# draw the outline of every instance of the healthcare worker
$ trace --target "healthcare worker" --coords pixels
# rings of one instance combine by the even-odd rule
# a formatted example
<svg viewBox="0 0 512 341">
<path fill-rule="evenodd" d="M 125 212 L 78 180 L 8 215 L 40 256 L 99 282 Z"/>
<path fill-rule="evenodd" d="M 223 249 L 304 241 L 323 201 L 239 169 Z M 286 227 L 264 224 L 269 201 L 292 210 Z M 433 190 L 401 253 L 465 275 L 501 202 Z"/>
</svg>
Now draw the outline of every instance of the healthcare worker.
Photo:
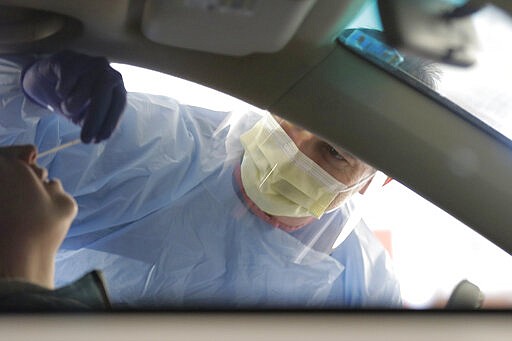
<svg viewBox="0 0 512 341">
<path fill-rule="evenodd" d="M 0 147 L 0 222 L 0 311 L 30 311 L 80 309 L 103 309 L 109 306 L 106 292 L 100 274 L 96 272 L 92 272 L 70 285 L 54 291 L 54 264 L 57 251 L 66 234 L 77 211 L 76 203 L 70 195 L 65 192 L 57 179 L 48 179 L 46 169 L 39 167 L 36 162 L 37 153 L 35 147 L 30 145 Z"/>
<path fill-rule="evenodd" d="M 128 95 L 127 105 L 118 128 L 106 143 L 77 145 L 40 160 L 53 176 L 60 177 L 64 186 L 78 201 L 79 212 L 57 256 L 56 283 L 64 284 L 91 269 L 99 268 L 104 272 L 113 305 L 249 307 L 396 307 L 400 305 L 400 291 L 384 249 L 356 214 L 350 196 L 363 188 L 375 170 L 356 158 L 307 132 L 267 113 L 251 112 L 220 112 L 183 105 L 170 98 L 133 93 Z M 39 79 L 47 78 L 48 63 L 59 64 L 57 59 L 40 59 L 24 72 L 21 84 L 29 99 L 20 94 L 20 64 L 3 60 L 2 68 L 9 91 L 2 91 L 3 101 L 11 106 L 0 115 L 2 145 L 25 139 L 36 144 L 41 151 L 78 138 L 84 131 L 59 115 L 44 115 L 46 103 L 66 114 L 68 97 L 63 96 L 53 105 L 47 100 L 49 96 L 38 87 Z M 88 73 L 105 72 L 105 68 L 90 68 Z M 56 78 L 63 77 L 67 70 L 64 66 Z M 83 96 L 85 106 L 94 99 Z M 83 89 L 92 96 L 102 95 Z M 109 134 L 101 134 L 96 141 Z"/>
</svg>

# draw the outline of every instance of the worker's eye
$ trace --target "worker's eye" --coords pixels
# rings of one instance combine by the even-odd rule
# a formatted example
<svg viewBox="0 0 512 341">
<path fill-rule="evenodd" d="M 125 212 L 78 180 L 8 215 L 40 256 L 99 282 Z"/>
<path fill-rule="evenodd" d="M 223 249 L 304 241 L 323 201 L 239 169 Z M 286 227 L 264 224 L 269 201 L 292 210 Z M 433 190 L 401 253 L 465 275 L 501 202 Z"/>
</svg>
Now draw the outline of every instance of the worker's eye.
<svg viewBox="0 0 512 341">
<path fill-rule="evenodd" d="M 335 148 L 330 145 L 326 144 L 326 148 L 329 155 L 337 160 L 342 161 L 346 160 Z"/>
</svg>

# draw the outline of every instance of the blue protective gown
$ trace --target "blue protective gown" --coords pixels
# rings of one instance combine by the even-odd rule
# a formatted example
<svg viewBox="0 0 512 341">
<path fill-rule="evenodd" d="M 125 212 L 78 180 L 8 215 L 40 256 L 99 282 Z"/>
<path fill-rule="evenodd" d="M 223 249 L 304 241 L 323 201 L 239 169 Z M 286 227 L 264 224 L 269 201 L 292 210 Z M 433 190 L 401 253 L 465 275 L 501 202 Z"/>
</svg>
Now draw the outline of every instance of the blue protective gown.
<svg viewBox="0 0 512 341">
<path fill-rule="evenodd" d="M 367 227 L 361 221 L 336 250 L 330 250 L 335 239 L 345 226 L 348 206 L 335 210 L 292 234 L 269 225 L 247 209 L 232 171 L 240 164 L 243 151 L 239 141 L 240 134 L 249 129 L 260 118 L 260 114 L 248 112 L 241 114 L 214 111 L 182 105 L 170 98 L 130 93 L 124 116 L 117 130 L 107 142 L 96 145 L 77 145 L 38 160 L 49 172 L 49 176 L 60 178 L 65 189 L 75 197 L 79 206 L 79 213 L 59 251 L 56 263 L 56 285 L 64 285 L 93 269 L 100 269 L 104 274 L 112 305 L 251 307 L 393 307 L 401 305 L 399 286 L 390 268 L 386 252 Z M 19 88 L 19 65 L 11 61 L 1 60 L 0 146 L 32 142 L 42 151 L 78 138 L 80 130 L 61 116 L 53 114 L 25 99 Z"/>
</svg>

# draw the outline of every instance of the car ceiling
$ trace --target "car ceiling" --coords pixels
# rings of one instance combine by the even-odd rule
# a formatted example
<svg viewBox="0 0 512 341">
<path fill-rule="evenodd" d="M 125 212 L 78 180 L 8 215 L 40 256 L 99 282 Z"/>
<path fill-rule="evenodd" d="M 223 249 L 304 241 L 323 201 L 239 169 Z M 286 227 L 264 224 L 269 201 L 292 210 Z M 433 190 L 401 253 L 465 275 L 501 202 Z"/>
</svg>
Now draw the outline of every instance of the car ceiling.
<svg viewBox="0 0 512 341">
<path fill-rule="evenodd" d="M 365 2 L 329 0 L 325 1 L 305 0 L 252 1 L 257 4 L 298 3 L 297 18 L 289 15 L 290 24 L 276 25 L 274 30 L 253 30 L 244 35 L 238 33 L 243 26 L 243 20 L 237 26 L 229 23 L 241 15 L 233 14 L 219 14 L 213 11 L 211 15 L 217 17 L 210 22 L 227 27 L 218 31 L 217 40 L 225 40 L 230 33 L 232 42 L 244 42 L 245 48 L 238 48 L 246 54 L 242 56 L 233 53 L 234 48 L 228 44 L 223 48 L 210 48 L 217 54 L 155 42 L 144 29 L 144 23 L 151 19 L 160 3 L 173 3 L 184 4 L 202 2 L 193 0 L 165 1 L 118 0 L 118 1 L 0 1 L 0 5 L 37 9 L 64 16 L 63 30 L 68 34 L 54 34 L 54 38 L 41 39 L 38 44 L 25 44 L 25 48 L 37 48 L 43 51 L 67 48 L 108 56 L 114 61 L 147 67 L 210 86 L 262 107 L 266 107 L 273 103 L 307 72 L 324 58 L 334 47 L 333 41 L 345 23 Z M 188 8 L 183 5 L 176 7 L 185 13 L 192 12 L 190 20 L 180 24 L 190 26 L 169 34 L 180 35 L 172 41 L 189 41 L 190 46 L 201 47 L 206 26 L 197 28 L 197 24 L 209 16 L 209 12 L 198 6 Z M 284 5 L 281 12 L 272 11 L 273 6 L 263 7 L 261 17 L 271 16 L 273 21 L 280 20 L 289 8 Z M 159 16 L 160 23 L 147 31 L 163 30 L 165 32 L 151 35 L 164 37 L 173 26 Z M 272 46 L 262 46 L 261 41 L 272 36 L 283 36 L 283 39 L 268 38 L 278 42 Z M 278 50 L 273 53 L 258 53 L 258 51 L 271 49 Z M 255 22 L 254 26 L 262 27 L 263 19 Z M 174 9 L 171 5 L 167 12 L 172 15 Z M 20 26 L 27 24 L 21 21 Z"/>
<path fill-rule="evenodd" d="M 67 48 L 92 54 L 108 56 L 112 61 L 147 67 L 211 87 L 283 116 L 344 147 L 395 178 L 470 226 L 508 252 L 512 254 L 512 232 L 509 227 L 512 215 L 509 205 L 512 200 L 512 182 L 508 181 L 512 170 L 510 143 L 495 138 L 392 76 L 340 46 L 335 40 L 342 29 L 365 4 L 365 0 L 291 0 L 245 1 L 254 18 L 248 19 L 255 29 L 242 28 L 245 20 L 236 18 L 247 14 L 224 12 L 202 6 L 209 1 L 185 0 L 180 1 L 130 0 L 106 1 L 0 0 L 4 15 L 0 15 L 1 32 L 0 49 L 3 53 L 22 52 L 49 52 Z M 462 150 L 470 150 L 477 164 L 468 171 L 460 172 L 466 165 L 455 156 Z M 209 31 L 217 24 L 224 28 Z"/>
</svg>

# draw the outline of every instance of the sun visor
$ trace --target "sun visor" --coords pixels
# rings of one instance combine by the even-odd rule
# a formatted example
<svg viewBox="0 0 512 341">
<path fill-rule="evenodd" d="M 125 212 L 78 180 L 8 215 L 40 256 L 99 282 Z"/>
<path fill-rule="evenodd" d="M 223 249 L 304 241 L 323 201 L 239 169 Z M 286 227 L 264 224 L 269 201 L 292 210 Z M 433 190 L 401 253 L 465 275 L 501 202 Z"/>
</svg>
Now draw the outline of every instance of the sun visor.
<svg viewBox="0 0 512 341">
<path fill-rule="evenodd" d="M 256 0 L 233 1 L 221 0 L 181 0 L 177 1 L 157 0 L 148 0 L 145 4 L 142 22 L 142 32 L 149 39 L 157 43 L 183 48 L 225 55 L 238 56 L 248 55 L 255 52 L 268 53 L 275 52 L 283 48 L 292 37 L 312 7 L 316 0 L 276 0 L 272 1 Z"/>
<path fill-rule="evenodd" d="M 81 24 L 75 19 L 55 13 L 26 8 L 2 5 L 0 8 L 0 53 L 17 53 L 40 52 L 62 47 L 65 43 L 78 34 L 81 28 Z"/>
</svg>

